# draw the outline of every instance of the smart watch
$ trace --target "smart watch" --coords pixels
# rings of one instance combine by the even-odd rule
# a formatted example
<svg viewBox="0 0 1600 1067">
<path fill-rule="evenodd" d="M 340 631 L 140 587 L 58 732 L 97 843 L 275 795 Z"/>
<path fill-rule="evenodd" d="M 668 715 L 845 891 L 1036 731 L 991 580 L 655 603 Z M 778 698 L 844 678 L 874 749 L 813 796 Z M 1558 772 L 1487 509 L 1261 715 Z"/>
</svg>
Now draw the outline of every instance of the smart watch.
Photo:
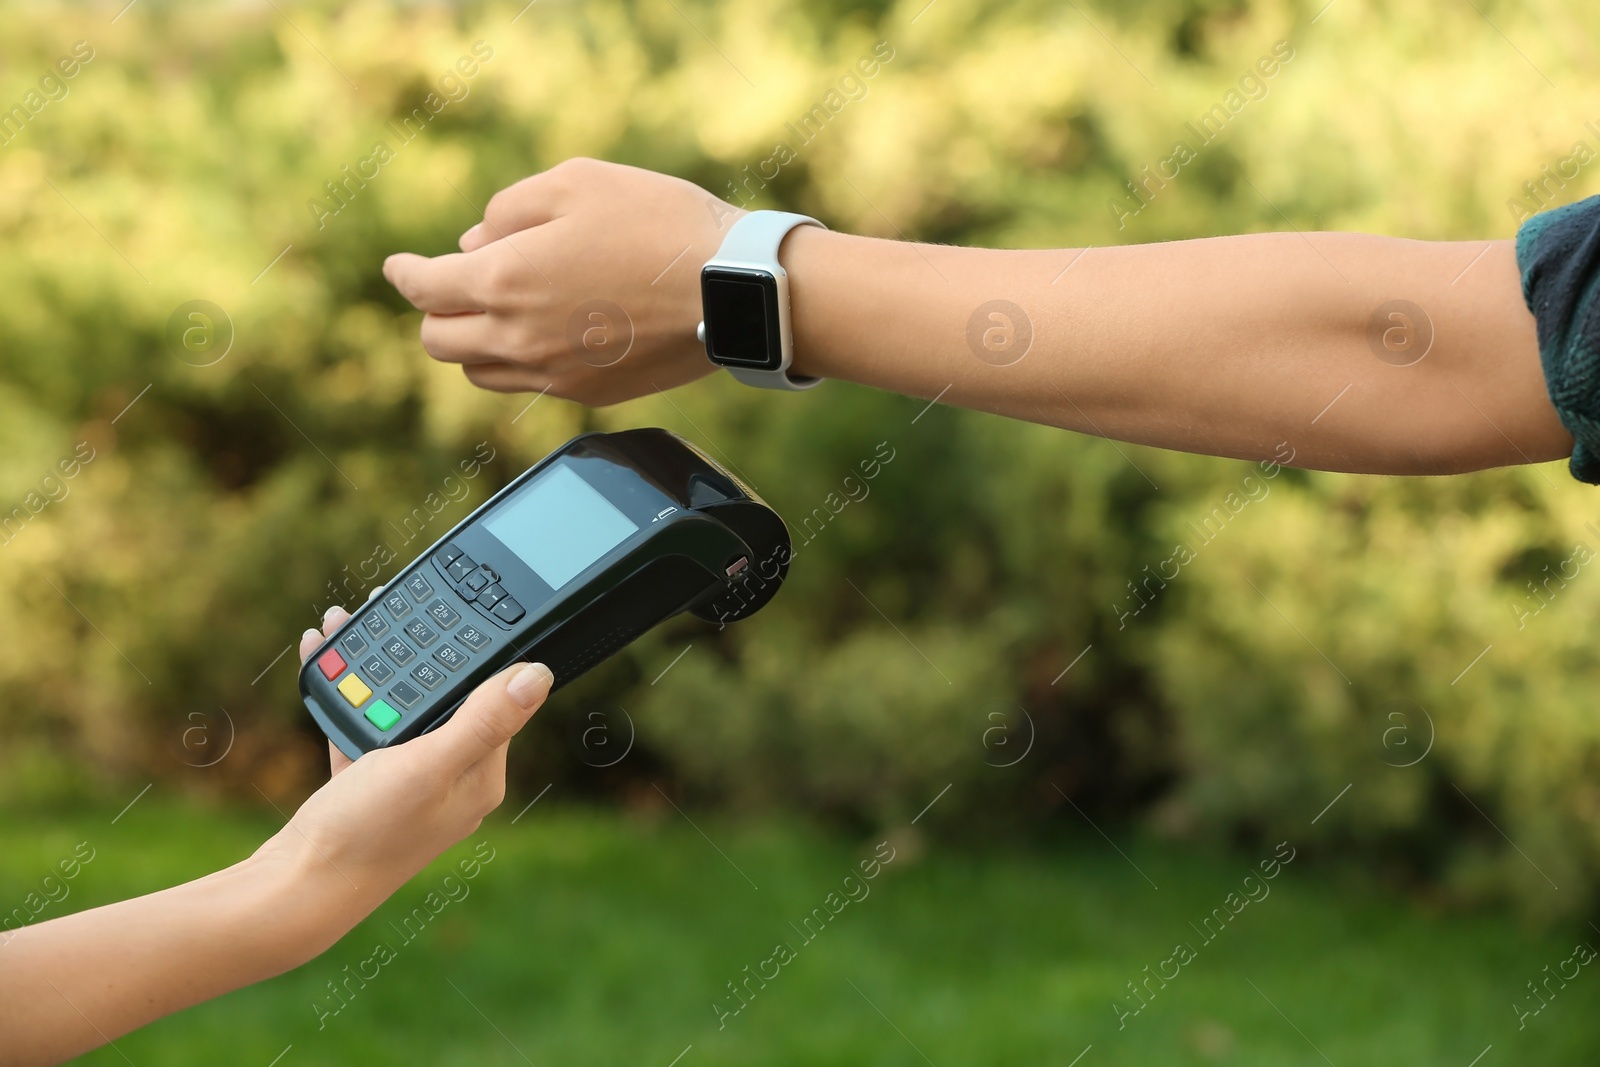
<svg viewBox="0 0 1600 1067">
<path fill-rule="evenodd" d="M 701 277 L 703 320 L 696 331 L 711 361 L 747 385 L 793 391 L 811 388 L 822 379 L 790 374 L 793 352 L 787 275 L 777 257 L 786 234 L 799 225 L 824 225 L 810 216 L 761 209 L 743 216 L 733 224 L 716 255 L 703 266 Z"/>
</svg>

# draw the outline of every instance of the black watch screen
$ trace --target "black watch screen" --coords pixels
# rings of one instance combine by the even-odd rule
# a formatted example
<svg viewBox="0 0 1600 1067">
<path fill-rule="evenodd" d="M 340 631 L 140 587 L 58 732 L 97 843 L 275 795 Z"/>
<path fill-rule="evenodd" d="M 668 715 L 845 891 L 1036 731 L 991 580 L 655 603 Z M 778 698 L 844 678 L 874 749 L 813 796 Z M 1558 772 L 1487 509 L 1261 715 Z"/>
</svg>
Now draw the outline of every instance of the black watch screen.
<svg viewBox="0 0 1600 1067">
<path fill-rule="evenodd" d="M 774 371 L 781 368 L 782 358 L 777 282 L 771 273 L 759 269 L 708 266 L 702 270 L 703 317 L 709 358 L 718 365 Z"/>
</svg>

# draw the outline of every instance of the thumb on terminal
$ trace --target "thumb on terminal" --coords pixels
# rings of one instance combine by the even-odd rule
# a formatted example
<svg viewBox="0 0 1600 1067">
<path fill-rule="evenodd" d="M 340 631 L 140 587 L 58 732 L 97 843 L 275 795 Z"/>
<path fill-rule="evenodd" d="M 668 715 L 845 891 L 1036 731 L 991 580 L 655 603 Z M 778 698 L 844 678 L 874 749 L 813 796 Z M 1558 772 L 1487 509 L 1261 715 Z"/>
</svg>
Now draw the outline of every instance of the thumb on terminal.
<svg viewBox="0 0 1600 1067">
<path fill-rule="evenodd" d="M 510 676 L 506 688 L 507 695 L 521 708 L 530 709 L 536 706 L 549 692 L 553 684 L 553 672 L 543 663 L 523 664 L 520 669 Z"/>
<path fill-rule="evenodd" d="M 438 732 L 464 763 L 471 763 L 506 744 L 525 724 L 547 695 L 553 684 L 553 674 L 545 664 L 524 664 L 515 665 L 484 682 Z"/>
</svg>

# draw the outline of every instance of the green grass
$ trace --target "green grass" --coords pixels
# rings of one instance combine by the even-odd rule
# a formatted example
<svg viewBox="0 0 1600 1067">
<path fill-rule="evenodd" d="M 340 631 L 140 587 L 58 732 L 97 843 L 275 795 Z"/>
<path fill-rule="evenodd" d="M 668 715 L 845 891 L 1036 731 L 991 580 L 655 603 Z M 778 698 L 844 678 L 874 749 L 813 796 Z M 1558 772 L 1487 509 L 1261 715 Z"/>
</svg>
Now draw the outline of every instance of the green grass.
<svg viewBox="0 0 1600 1067">
<path fill-rule="evenodd" d="M 513 826 L 504 812 L 445 860 L 464 858 L 478 840 L 497 850 L 461 900 L 449 904 L 408 944 L 393 927 L 450 873 L 443 863 L 414 881 L 325 956 L 290 974 L 155 1024 L 82 1061 L 101 1065 L 268 1064 L 289 1046 L 278 1067 L 355 1063 L 645 1065 L 691 1067 L 713 1064 L 1069 1064 L 1091 1044 L 1079 1067 L 1120 1064 L 1467 1065 L 1492 1043 L 1479 1065 L 1594 1063 L 1600 1054 L 1599 976 L 1584 972 L 1520 1033 L 1511 1005 L 1527 981 L 1566 958 L 1586 933 L 1532 933 L 1499 916 L 1438 916 L 1299 858 L 1209 945 L 1190 928 L 1238 886 L 1257 856 L 1221 858 L 1115 832 L 1127 861 L 1096 835 L 1034 851 L 960 851 L 899 841 L 899 856 L 809 944 L 789 926 L 823 902 L 874 844 L 833 841 L 792 826 L 696 818 L 716 847 L 674 812 L 657 821 L 558 808 L 545 801 Z M 238 859 L 275 827 L 259 813 L 204 811 L 147 798 L 112 826 L 108 810 L 31 821 L 8 816 L 0 827 L 0 902 L 19 902 L 78 840 L 90 840 L 98 853 L 47 916 L 158 888 Z M 1120 1032 L 1111 1002 L 1185 940 L 1198 956 Z M 797 956 L 720 1030 L 711 1004 L 785 940 Z M 334 1004 L 326 987 L 383 940 L 397 955 L 320 1030 L 314 1003 Z"/>
</svg>

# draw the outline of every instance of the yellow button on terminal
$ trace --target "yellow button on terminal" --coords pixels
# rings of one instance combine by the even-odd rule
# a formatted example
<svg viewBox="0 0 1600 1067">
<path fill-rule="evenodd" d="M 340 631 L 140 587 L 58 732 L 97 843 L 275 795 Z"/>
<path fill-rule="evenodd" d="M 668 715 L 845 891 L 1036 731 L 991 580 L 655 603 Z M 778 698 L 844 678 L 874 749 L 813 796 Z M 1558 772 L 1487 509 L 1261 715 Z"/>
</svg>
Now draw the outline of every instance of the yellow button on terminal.
<svg viewBox="0 0 1600 1067">
<path fill-rule="evenodd" d="M 359 676 L 352 671 L 337 686 L 338 690 L 353 707 L 358 707 L 370 698 L 373 692 Z"/>
</svg>

